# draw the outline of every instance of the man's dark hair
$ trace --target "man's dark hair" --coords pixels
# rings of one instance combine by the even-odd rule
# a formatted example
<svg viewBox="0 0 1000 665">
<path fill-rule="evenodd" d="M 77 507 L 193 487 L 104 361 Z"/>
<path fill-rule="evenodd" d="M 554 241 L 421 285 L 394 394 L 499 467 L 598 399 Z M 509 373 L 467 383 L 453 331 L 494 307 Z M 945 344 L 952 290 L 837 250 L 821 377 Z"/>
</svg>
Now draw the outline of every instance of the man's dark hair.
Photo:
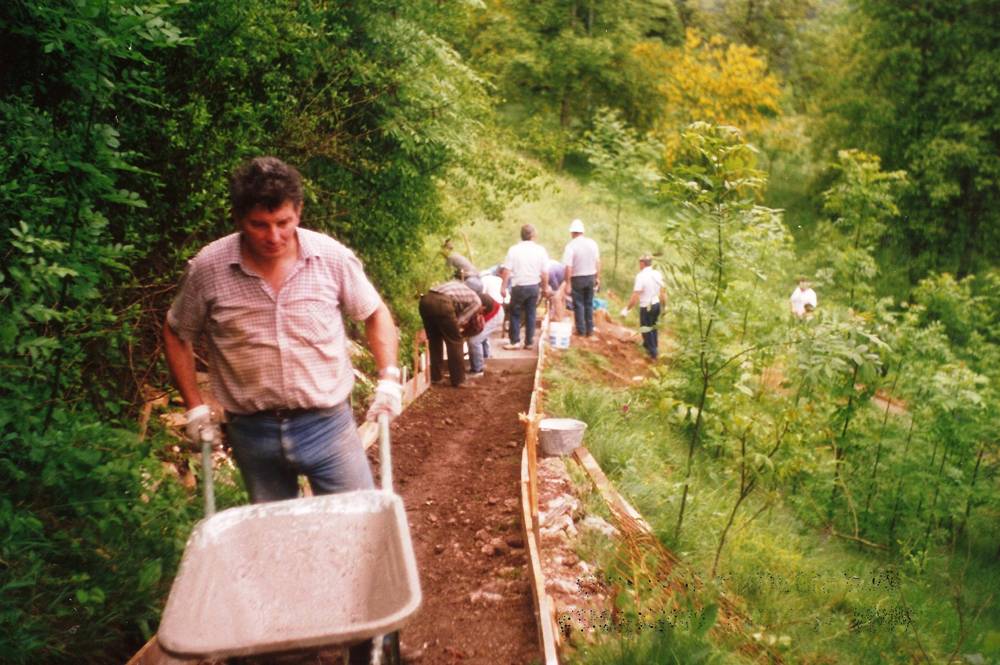
<svg viewBox="0 0 1000 665">
<path fill-rule="evenodd" d="M 239 221 L 258 205 L 262 206 L 269 211 L 273 211 L 290 201 L 297 209 L 303 203 L 302 178 L 297 169 L 275 157 L 264 156 L 255 158 L 235 170 L 230 181 L 230 200 L 234 219 Z"/>
<path fill-rule="evenodd" d="M 525 241 L 530 240 L 534 237 L 535 233 L 535 228 L 530 224 L 525 224 L 521 227 L 520 234 L 521 240 Z"/>
</svg>

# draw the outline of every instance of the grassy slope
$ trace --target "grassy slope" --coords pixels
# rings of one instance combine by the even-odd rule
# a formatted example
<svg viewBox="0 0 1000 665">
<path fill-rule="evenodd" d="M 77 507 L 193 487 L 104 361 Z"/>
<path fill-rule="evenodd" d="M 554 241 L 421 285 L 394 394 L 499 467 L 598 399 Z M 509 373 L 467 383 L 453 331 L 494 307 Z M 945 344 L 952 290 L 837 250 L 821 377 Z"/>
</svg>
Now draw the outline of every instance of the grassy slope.
<svg viewBox="0 0 1000 665">
<path fill-rule="evenodd" d="M 731 535 L 719 570 L 726 589 L 742 597 L 764 640 L 783 638 L 786 662 L 849 663 L 911 662 L 925 649 L 933 660 L 951 653 L 961 631 L 954 605 L 954 579 L 944 558 L 932 560 L 923 576 L 904 572 L 899 584 L 892 583 L 883 573 L 893 563 L 874 553 L 831 538 L 804 525 L 779 501 L 748 526 L 738 527 L 762 505 L 754 502 L 744 508 Z M 611 391 L 588 383 L 568 367 L 553 374 L 556 387 L 549 402 L 550 412 L 588 421 L 588 444 L 609 474 L 669 543 L 675 521 L 685 443 L 682 433 L 667 428 L 647 396 L 635 391 Z M 551 256 L 558 259 L 568 238 L 568 221 L 579 216 L 602 248 L 607 288 L 617 294 L 628 294 L 637 256 L 644 251 L 671 253 L 663 238 L 662 213 L 629 206 L 623 213 L 618 277 L 611 279 L 614 211 L 576 179 L 554 175 L 537 201 L 512 206 L 502 223 L 468 223 L 454 236 L 456 249 L 469 255 L 480 268 L 500 262 L 522 223 L 533 222 Z M 721 529 L 734 495 L 732 479 L 721 476 L 709 458 L 698 460 L 682 540 L 671 544 L 701 576 L 707 575 Z M 982 653 L 988 657 L 1000 651 L 1000 613 L 989 595 L 1000 588 L 1000 570 L 974 555 L 965 574 L 966 640 L 959 653 Z M 915 623 L 910 629 L 900 621 L 906 605 Z M 977 619 L 972 616 L 986 600 L 986 609 Z M 628 402 L 633 407 L 625 417 L 621 407 Z M 740 657 L 728 652 L 723 659 L 739 661 Z"/>
<path fill-rule="evenodd" d="M 788 663 L 919 663 L 922 648 L 933 662 L 940 662 L 956 645 L 960 630 L 954 606 L 955 583 L 962 560 L 950 572 L 943 556 L 930 561 L 924 574 L 918 575 L 904 565 L 898 581 L 890 572 L 892 561 L 804 526 L 780 500 L 747 526 L 733 529 L 719 571 L 721 586 L 741 598 L 763 641 L 775 640 Z M 722 476 L 709 456 L 700 456 L 696 464 L 682 540 L 672 543 L 686 443 L 682 434 L 665 425 L 650 397 L 641 390 L 611 391 L 586 381 L 594 374 L 573 369 L 583 361 L 579 357 L 547 374 L 552 387 L 547 404 L 550 415 L 573 417 L 588 422 L 587 445 L 617 485 L 653 525 L 656 532 L 704 579 L 710 569 L 719 533 L 734 499 L 733 479 Z M 996 654 L 1000 647 L 1000 614 L 990 597 L 1000 586 L 1000 571 L 990 562 L 986 546 L 969 560 L 965 585 L 967 636 L 960 653 Z M 739 526 L 763 504 L 755 502 L 740 512 Z M 907 607 L 914 621 L 909 630 L 902 621 Z M 723 655 L 725 661 L 744 662 L 732 652 Z M 985 604 L 986 610 L 974 621 L 972 616 Z"/>
</svg>

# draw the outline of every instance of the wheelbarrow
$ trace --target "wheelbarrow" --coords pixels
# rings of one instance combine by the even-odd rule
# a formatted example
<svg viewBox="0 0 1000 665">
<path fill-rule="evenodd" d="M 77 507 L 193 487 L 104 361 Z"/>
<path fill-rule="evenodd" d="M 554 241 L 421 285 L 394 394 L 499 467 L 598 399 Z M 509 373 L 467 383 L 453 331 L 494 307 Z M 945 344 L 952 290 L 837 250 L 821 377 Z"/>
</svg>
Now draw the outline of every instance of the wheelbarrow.
<svg viewBox="0 0 1000 665">
<path fill-rule="evenodd" d="M 189 538 L 157 632 L 160 645 L 171 657 L 209 659 L 278 654 L 331 647 L 354 647 L 368 640 L 372 642 L 371 663 L 399 661 L 398 631 L 418 608 L 422 599 L 414 553 L 402 499 L 393 491 L 388 419 L 383 415 L 379 421 L 381 490 L 364 490 L 231 508 L 215 514 L 212 487 L 211 441 L 203 442 L 206 518 L 197 524 Z"/>
</svg>

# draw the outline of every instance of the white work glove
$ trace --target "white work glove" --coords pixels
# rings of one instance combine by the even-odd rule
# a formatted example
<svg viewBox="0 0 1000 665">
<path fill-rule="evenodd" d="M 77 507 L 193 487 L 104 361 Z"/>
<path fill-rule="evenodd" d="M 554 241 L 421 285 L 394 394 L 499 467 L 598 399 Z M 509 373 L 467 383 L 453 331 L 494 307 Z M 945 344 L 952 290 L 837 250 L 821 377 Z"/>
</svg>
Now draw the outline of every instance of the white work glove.
<svg viewBox="0 0 1000 665">
<path fill-rule="evenodd" d="M 626 317 L 630 311 L 628 307 L 624 307 L 620 312 L 620 316 L 622 317 Z"/>
<path fill-rule="evenodd" d="M 399 415 L 402 410 L 402 387 L 399 382 L 389 379 L 383 379 L 378 382 L 373 400 L 366 414 L 366 421 L 376 421 L 379 415 L 386 414 L 390 421 Z"/>
<path fill-rule="evenodd" d="M 202 404 L 186 412 L 185 417 L 186 421 L 185 430 L 190 441 L 195 445 L 199 445 L 203 442 L 209 442 L 216 446 L 221 445 L 221 437 L 218 425 L 212 421 L 211 411 L 208 405 Z"/>
</svg>

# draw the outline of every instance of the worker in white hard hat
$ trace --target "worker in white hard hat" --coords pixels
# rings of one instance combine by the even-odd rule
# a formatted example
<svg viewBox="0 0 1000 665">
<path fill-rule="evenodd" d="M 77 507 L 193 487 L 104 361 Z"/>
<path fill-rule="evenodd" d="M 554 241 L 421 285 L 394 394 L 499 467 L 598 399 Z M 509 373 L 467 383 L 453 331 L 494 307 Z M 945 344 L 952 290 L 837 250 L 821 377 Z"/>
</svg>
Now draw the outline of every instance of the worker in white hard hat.
<svg viewBox="0 0 1000 665">
<path fill-rule="evenodd" d="M 597 243 L 592 239 L 584 235 L 585 231 L 583 221 L 575 218 L 571 223 L 569 229 L 572 238 L 565 247 L 562 262 L 566 266 L 565 279 L 569 283 L 572 292 L 576 333 L 582 336 L 592 336 L 594 329 L 593 304 L 595 290 L 600 286 L 600 257 Z"/>
</svg>

